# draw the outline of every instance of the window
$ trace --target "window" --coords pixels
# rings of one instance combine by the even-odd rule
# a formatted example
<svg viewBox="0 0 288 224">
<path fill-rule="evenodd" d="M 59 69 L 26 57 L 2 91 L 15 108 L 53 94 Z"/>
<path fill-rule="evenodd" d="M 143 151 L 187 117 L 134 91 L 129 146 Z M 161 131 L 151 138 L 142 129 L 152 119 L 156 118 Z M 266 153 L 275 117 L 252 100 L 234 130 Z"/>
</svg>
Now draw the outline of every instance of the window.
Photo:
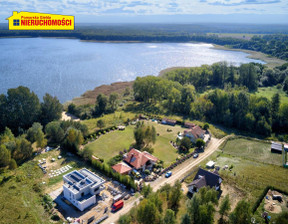
<svg viewBox="0 0 288 224">
<path fill-rule="evenodd" d="M 19 19 L 14 19 L 13 22 L 13 26 L 19 26 Z"/>
<path fill-rule="evenodd" d="M 81 197 L 84 197 L 84 192 L 82 192 L 81 195 Z"/>
</svg>

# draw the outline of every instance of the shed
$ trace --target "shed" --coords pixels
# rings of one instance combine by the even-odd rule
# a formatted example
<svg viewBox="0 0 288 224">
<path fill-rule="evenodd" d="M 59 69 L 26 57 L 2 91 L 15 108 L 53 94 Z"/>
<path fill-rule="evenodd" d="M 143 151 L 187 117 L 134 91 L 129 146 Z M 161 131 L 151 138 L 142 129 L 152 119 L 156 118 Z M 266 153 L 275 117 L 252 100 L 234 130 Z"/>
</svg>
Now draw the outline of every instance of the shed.
<svg viewBox="0 0 288 224">
<path fill-rule="evenodd" d="M 213 161 L 209 161 L 206 165 L 206 167 L 210 169 L 214 168 L 215 164 L 215 162 Z"/>
<path fill-rule="evenodd" d="M 271 147 L 271 152 L 280 153 L 282 153 L 282 144 L 278 143 L 272 142 Z"/>
</svg>

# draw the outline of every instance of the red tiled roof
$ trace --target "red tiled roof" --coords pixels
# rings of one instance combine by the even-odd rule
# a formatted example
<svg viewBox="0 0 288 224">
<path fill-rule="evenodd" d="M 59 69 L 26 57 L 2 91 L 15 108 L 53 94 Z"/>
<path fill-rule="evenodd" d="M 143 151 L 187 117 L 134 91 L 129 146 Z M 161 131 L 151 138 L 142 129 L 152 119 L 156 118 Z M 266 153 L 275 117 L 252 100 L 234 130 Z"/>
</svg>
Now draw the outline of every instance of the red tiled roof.
<svg viewBox="0 0 288 224">
<path fill-rule="evenodd" d="M 200 136 L 204 134 L 204 130 L 198 126 L 194 126 L 194 127 L 188 130 L 186 130 L 184 131 L 184 135 L 188 133 L 191 133 L 195 138 L 199 138 Z"/>
<path fill-rule="evenodd" d="M 131 172 L 132 168 L 126 164 L 122 162 L 123 163 L 119 163 L 113 166 L 112 165 L 112 169 L 113 169 L 117 172 L 121 174 L 128 174 L 130 170 Z"/>
<path fill-rule="evenodd" d="M 139 150 L 132 148 L 134 149 L 131 149 L 124 160 L 125 161 L 135 168 L 137 169 L 141 168 L 144 164 L 150 160 L 153 161 L 157 161 L 158 159 L 149 153 L 147 152 L 140 152 Z"/>
<path fill-rule="evenodd" d="M 148 158 L 150 160 L 156 162 L 158 161 L 158 158 L 157 158 L 151 154 L 146 151 L 144 151 L 141 153 L 145 155 L 144 156 Z"/>
</svg>

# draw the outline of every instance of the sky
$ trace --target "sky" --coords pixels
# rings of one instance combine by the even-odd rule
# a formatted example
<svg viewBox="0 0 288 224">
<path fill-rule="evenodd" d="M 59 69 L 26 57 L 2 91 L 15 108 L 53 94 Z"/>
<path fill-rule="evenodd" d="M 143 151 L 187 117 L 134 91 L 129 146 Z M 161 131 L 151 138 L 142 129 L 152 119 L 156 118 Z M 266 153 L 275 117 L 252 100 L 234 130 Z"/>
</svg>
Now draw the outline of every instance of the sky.
<svg viewBox="0 0 288 224">
<path fill-rule="evenodd" d="M 275 23 L 288 24 L 288 0 L 160 0 L 83 0 L 0 0 L 0 23 L 6 23 L 5 19 L 12 15 L 12 11 L 22 11 L 46 13 L 51 13 L 69 15 L 75 15 L 76 22 L 109 23 L 143 23 L 147 22 L 174 23 L 213 22 L 235 23 Z"/>
</svg>

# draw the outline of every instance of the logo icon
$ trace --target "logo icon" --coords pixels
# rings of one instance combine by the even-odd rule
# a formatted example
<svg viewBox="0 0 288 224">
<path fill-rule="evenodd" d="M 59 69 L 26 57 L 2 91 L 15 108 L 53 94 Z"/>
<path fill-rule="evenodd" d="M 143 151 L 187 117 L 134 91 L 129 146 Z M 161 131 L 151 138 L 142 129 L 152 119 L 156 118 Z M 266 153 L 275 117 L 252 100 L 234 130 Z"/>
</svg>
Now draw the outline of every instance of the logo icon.
<svg viewBox="0 0 288 224">
<path fill-rule="evenodd" d="M 12 16 L 7 18 L 9 26 L 9 30 L 74 30 L 75 23 L 74 22 L 74 16 L 65 15 L 51 14 L 40 13 L 30 12 L 21 12 L 13 11 L 13 15 Z"/>
</svg>

